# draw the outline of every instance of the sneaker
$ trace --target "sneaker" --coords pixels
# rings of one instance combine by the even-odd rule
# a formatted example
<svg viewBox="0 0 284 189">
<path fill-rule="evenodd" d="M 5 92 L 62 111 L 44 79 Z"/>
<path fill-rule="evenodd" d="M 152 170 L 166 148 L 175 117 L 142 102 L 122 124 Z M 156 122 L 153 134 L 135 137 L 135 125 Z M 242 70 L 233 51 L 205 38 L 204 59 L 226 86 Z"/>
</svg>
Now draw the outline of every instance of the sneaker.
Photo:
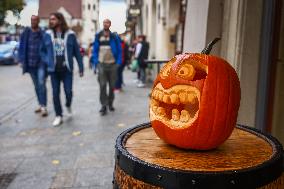
<svg viewBox="0 0 284 189">
<path fill-rule="evenodd" d="M 42 109 L 42 107 L 38 107 L 37 110 L 36 108 L 34 112 L 36 113 L 40 113 Z"/>
<path fill-rule="evenodd" d="M 145 86 L 145 84 L 141 82 L 142 83 L 138 83 L 137 86 L 139 88 L 144 88 Z"/>
<path fill-rule="evenodd" d="M 106 106 L 102 106 L 102 108 L 100 110 L 101 115 L 103 116 L 107 114 L 107 110 Z"/>
<path fill-rule="evenodd" d="M 72 112 L 72 111 L 71 107 L 66 107 L 67 112 L 67 116 L 70 117 L 73 115 Z"/>
<path fill-rule="evenodd" d="M 44 117 L 48 116 L 48 113 L 46 107 L 41 107 L 41 116 Z"/>
<path fill-rule="evenodd" d="M 52 124 L 54 127 L 58 126 L 63 123 L 63 121 L 62 116 L 56 116 Z"/>
</svg>

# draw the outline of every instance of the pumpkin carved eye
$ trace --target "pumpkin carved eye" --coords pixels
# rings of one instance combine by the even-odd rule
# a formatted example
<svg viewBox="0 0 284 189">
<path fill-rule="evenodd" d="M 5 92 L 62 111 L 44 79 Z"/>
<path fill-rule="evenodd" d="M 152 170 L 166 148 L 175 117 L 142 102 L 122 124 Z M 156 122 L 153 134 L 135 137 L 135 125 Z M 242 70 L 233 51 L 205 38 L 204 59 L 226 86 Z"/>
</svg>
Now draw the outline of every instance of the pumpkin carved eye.
<svg viewBox="0 0 284 189">
<path fill-rule="evenodd" d="M 184 79 L 188 80 L 192 80 L 194 77 L 196 72 L 193 66 L 189 64 L 183 64 L 178 71 L 178 76 Z"/>
</svg>

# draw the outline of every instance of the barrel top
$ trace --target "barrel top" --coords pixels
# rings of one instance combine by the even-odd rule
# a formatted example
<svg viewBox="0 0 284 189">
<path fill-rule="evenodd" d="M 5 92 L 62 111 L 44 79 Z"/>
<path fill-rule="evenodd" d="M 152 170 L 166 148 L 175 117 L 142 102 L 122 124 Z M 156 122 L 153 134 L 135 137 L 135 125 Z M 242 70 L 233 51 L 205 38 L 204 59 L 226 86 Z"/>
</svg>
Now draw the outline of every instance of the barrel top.
<svg viewBox="0 0 284 189">
<path fill-rule="evenodd" d="M 158 138 L 151 126 L 149 122 L 129 129 L 120 134 L 116 140 L 115 161 L 117 166 L 128 175 L 140 181 L 164 188 L 218 188 L 222 189 L 231 188 L 255 188 L 263 186 L 275 180 L 281 175 L 283 167 L 283 149 L 281 144 L 273 137 L 263 133 L 255 129 L 242 126 L 237 126 L 227 141 L 216 149 L 208 151 L 184 150 L 167 144 Z"/>
<path fill-rule="evenodd" d="M 125 143 L 125 147 L 128 152 L 139 159 L 148 163 L 164 167 L 189 171 L 204 171 L 209 172 L 224 171 L 244 169 L 258 165 L 270 159 L 274 152 L 273 145 L 271 141 L 253 133 L 243 130 L 239 128 L 235 128 L 232 134 L 227 141 L 216 149 L 208 151 L 203 151 L 183 150 L 167 144 L 160 139 L 155 133 L 151 126 L 137 131 L 130 136 Z"/>
</svg>

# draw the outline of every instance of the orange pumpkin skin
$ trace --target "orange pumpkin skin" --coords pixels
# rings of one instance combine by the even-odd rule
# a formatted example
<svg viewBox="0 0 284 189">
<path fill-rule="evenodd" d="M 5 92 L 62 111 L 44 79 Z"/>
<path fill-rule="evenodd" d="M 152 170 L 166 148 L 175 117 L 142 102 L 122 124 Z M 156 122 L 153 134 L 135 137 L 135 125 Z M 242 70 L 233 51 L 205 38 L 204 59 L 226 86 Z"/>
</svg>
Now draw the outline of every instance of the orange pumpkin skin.
<svg viewBox="0 0 284 189">
<path fill-rule="evenodd" d="M 238 77 L 235 71 L 229 63 L 222 59 L 214 56 L 201 54 L 184 54 L 178 55 L 165 65 L 155 80 L 152 91 L 150 106 L 150 116 L 151 124 L 158 136 L 167 143 L 186 149 L 207 150 L 215 148 L 224 142 L 231 134 L 235 126 L 240 102 L 240 85 Z M 192 96 L 194 104 L 183 104 L 177 105 L 171 104 L 173 98 L 167 99 L 168 96 L 173 97 L 179 92 L 177 96 L 181 97 L 181 92 L 178 91 L 179 88 L 186 91 L 187 97 Z M 188 79 L 185 77 L 178 77 L 189 70 L 181 69 L 188 64 L 192 64 L 196 72 L 194 78 Z M 194 112 L 189 108 L 195 107 Z M 191 90 L 185 89 L 187 85 Z M 172 119 L 169 112 L 172 111 Z M 191 89 L 195 91 L 192 94 Z M 160 105 L 162 108 L 156 108 Z M 179 99 L 181 103 L 182 98 Z M 173 120 L 174 118 L 178 121 Z"/>
</svg>

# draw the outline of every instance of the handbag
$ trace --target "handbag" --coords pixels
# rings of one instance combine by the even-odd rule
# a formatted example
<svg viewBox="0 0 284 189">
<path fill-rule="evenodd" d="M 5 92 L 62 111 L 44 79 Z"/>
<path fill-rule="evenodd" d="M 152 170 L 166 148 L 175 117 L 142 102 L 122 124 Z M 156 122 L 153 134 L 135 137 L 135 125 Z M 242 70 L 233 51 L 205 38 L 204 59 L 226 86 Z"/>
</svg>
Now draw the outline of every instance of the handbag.
<svg viewBox="0 0 284 189">
<path fill-rule="evenodd" d="M 133 59 L 131 63 L 130 68 L 132 72 L 136 72 L 138 68 L 138 63 L 137 59 Z"/>
</svg>

